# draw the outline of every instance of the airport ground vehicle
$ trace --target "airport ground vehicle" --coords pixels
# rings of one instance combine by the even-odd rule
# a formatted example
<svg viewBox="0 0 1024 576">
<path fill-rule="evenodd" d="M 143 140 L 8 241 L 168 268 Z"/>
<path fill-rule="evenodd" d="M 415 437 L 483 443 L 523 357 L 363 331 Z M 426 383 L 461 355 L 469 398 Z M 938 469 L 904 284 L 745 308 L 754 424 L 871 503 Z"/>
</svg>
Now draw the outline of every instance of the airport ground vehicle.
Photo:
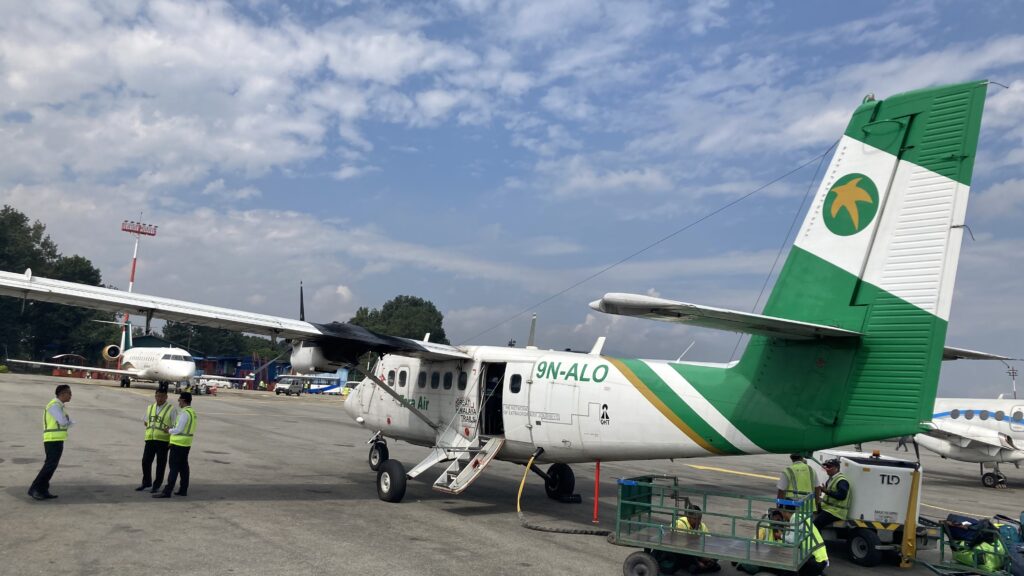
<svg viewBox="0 0 1024 576">
<path fill-rule="evenodd" d="M 299 396 L 303 391 L 303 387 L 304 385 L 302 381 L 291 379 L 281 379 L 275 386 L 274 391 L 276 395 L 285 394 L 289 396 L 294 395 Z"/>
<path fill-rule="evenodd" d="M 680 484 L 678 477 L 650 475 L 619 480 L 616 525 L 611 542 L 618 545 L 642 548 L 626 557 L 623 568 L 624 575 L 673 574 L 687 557 L 709 558 L 722 562 L 731 562 L 784 571 L 796 571 L 812 556 L 814 547 L 810 524 L 813 511 L 813 496 L 808 496 L 799 502 L 789 522 L 774 522 L 768 519 L 768 511 L 776 507 L 776 499 L 768 496 L 748 496 L 692 490 Z M 708 527 L 706 532 L 678 529 L 675 522 L 695 506 L 702 510 L 702 523 Z M 759 531 L 786 531 L 788 537 L 775 541 L 758 539 Z"/>
<path fill-rule="evenodd" d="M 923 472 L 918 462 L 858 452 L 826 450 L 814 453 L 818 462 L 836 458 L 840 460 L 840 470 L 849 481 L 852 489 L 849 517 L 845 521 L 837 522 L 821 531 L 824 539 L 845 541 L 851 561 L 862 566 L 874 566 L 883 561 L 886 552 L 898 553 L 902 565 L 909 566 L 918 550 L 934 546 L 939 537 L 939 525 L 919 517 L 921 487 Z M 820 466 L 812 465 L 818 474 L 819 484 L 824 484 L 827 476 Z"/>
</svg>

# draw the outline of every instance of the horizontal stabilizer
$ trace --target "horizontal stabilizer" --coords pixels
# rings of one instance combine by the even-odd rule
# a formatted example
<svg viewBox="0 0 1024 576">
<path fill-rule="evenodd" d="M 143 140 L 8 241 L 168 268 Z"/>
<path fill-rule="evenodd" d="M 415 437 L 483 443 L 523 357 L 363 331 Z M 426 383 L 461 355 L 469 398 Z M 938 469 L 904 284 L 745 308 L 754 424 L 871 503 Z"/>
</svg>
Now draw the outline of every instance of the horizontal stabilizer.
<svg viewBox="0 0 1024 576">
<path fill-rule="evenodd" d="M 592 302 L 589 307 L 605 313 L 651 319 L 743 333 L 795 340 L 808 340 L 816 338 L 855 338 L 861 335 L 857 332 L 829 326 L 680 302 L 639 294 L 609 293 L 599 300 Z"/>
<path fill-rule="evenodd" d="M 1009 357 L 983 352 L 965 349 L 950 347 L 944 347 L 943 352 L 943 361 L 954 360 L 991 360 L 1008 361 L 1016 359 Z"/>
</svg>

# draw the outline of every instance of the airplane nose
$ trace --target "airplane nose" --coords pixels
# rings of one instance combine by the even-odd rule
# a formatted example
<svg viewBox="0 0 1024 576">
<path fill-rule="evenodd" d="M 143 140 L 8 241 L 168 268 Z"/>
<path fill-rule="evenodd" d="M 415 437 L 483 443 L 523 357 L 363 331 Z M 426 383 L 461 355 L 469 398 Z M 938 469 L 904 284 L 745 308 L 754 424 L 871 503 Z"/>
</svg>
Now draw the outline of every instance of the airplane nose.
<svg viewBox="0 0 1024 576">
<path fill-rule="evenodd" d="M 345 400 L 343 407 L 345 412 L 354 420 L 358 422 L 361 420 L 359 397 L 363 384 L 359 384 L 350 391 Z"/>
</svg>

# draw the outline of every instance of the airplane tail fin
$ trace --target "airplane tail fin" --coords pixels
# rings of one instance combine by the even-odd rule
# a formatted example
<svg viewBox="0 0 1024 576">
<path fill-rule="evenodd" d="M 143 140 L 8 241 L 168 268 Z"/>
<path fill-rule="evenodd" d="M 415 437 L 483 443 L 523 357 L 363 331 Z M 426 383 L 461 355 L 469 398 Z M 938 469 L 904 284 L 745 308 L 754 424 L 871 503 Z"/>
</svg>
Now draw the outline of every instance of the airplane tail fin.
<svg viewBox="0 0 1024 576">
<path fill-rule="evenodd" d="M 915 433 L 930 417 L 937 387 L 987 82 L 975 82 L 907 92 L 879 101 L 870 97 L 854 112 L 764 310 L 764 315 L 838 327 L 863 334 L 860 338 L 797 342 L 754 335 L 737 368 L 760 391 L 795 407 L 805 423 L 833 429 L 832 446 L 864 439 Z"/>
</svg>

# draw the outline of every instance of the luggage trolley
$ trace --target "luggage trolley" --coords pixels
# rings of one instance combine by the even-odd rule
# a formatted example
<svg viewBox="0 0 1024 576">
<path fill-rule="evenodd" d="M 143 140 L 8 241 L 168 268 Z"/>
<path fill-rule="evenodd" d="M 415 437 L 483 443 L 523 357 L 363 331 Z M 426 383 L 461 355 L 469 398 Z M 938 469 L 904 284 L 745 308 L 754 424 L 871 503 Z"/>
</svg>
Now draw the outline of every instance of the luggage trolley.
<svg viewBox="0 0 1024 576">
<path fill-rule="evenodd" d="M 687 559 L 705 558 L 775 570 L 796 571 L 811 557 L 814 550 L 814 540 L 810 529 L 813 509 L 813 495 L 796 502 L 790 522 L 777 522 L 768 519 L 768 512 L 777 506 L 774 498 L 691 490 L 681 485 L 675 476 L 648 475 L 618 480 L 618 498 L 615 533 L 608 539 L 613 544 L 643 549 L 629 555 L 624 562 L 623 572 L 625 576 L 653 576 L 659 573 L 672 574 Z M 695 506 L 699 506 L 708 531 L 677 529 L 677 521 Z M 758 539 L 758 528 L 785 532 L 786 536 L 777 542 Z"/>
</svg>

